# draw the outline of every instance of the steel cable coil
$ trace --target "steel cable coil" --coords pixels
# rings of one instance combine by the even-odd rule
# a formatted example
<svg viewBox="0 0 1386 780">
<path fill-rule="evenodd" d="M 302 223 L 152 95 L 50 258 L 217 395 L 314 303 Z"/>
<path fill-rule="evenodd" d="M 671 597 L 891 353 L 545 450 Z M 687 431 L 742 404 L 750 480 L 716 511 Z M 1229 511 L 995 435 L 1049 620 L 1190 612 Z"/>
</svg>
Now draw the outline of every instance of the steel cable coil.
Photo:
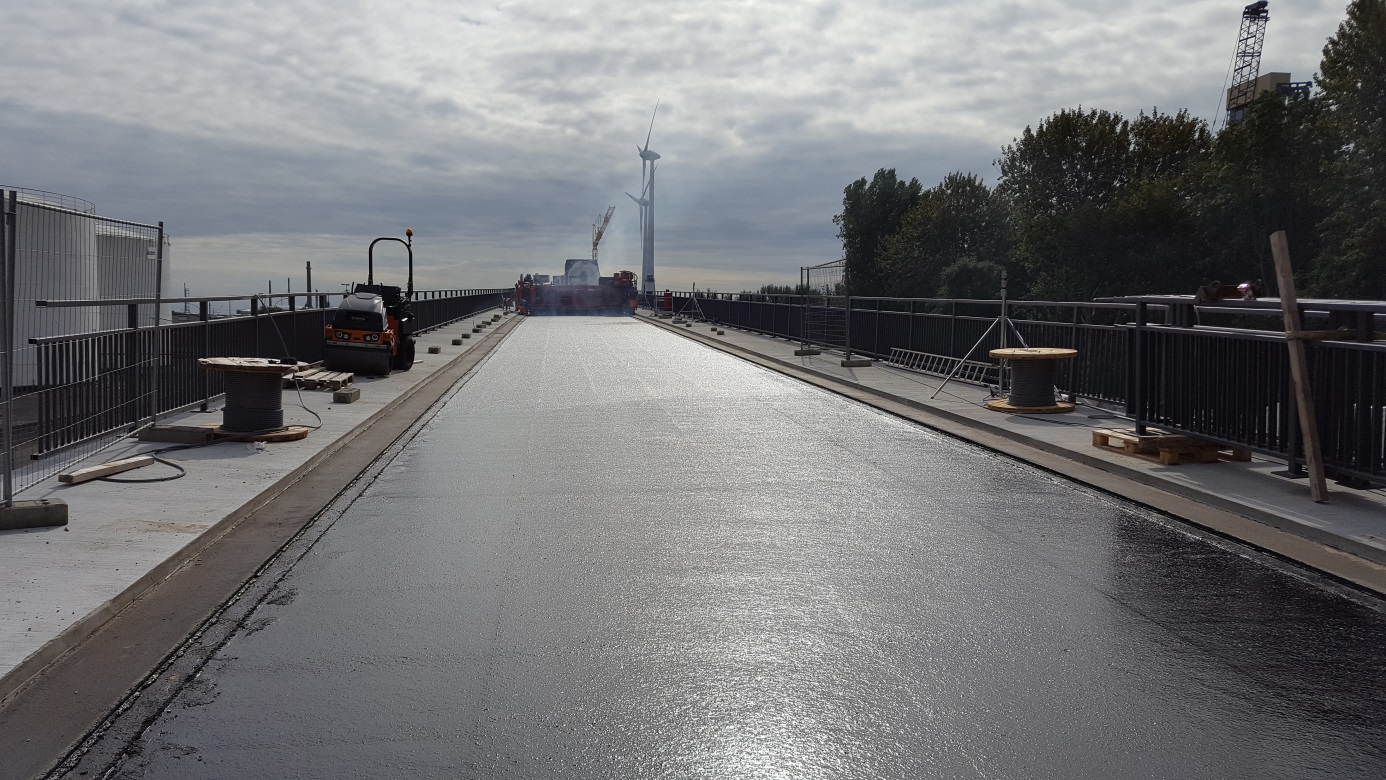
<svg viewBox="0 0 1386 780">
<path fill-rule="evenodd" d="M 274 430 L 284 427 L 284 413 L 282 399 L 282 377 L 277 373 L 259 372 L 225 371 L 226 402 L 223 411 L 222 429 L 234 432 L 250 432 Z"/>
<path fill-rule="evenodd" d="M 1011 364 L 1012 385 L 1007 402 L 1016 407 L 1053 407 L 1056 403 L 1054 392 L 1054 380 L 1056 361 L 1040 359 L 1038 360 L 1014 360 Z"/>
</svg>

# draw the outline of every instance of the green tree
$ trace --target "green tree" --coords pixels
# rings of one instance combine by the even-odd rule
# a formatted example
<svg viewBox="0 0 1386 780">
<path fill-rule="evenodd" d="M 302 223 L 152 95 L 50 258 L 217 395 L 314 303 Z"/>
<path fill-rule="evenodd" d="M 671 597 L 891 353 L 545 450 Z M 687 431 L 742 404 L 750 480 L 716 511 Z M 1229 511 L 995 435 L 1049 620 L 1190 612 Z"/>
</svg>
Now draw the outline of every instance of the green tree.
<svg viewBox="0 0 1386 780">
<path fill-rule="evenodd" d="M 1029 297 L 1081 301 L 1096 297 L 1154 292 L 1181 292 L 1195 287 L 1202 273 L 1201 249 L 1186 174 L 1207 152 L 1211 140 L 1206 124 L 1183 111 L 1170 115 L 1155 110 L 1130 121 L 1111 111 L 1078 109 L 1059 111 L 1002 149 L 997 193 L 1009 203 L 1015 236 L 1014 261 L 1030 273 Z"/>
<path fill-rule="evenodd" d="M 894 169 L 878 169 L 869 184 L 865 176 L 844 188 L 843 211 L 834 217 L 843 245 L 847 290 L 854 295 L 892 295 L 895 291 L 890 288 L 888 276 L 879 258 L 884 240 L 898 231 L 902 219 L 919 201 L 923 189 L 917 179 L 904 182 L 899 180 Z"/>
<path fill-rule="evenodd" d="M 944 268 L 940 274 L 940 283 L 937 295 L 942 298 L 995 300 L 999 295 L 1000 283 L 1003 266 L 995 262 L 978 260 L 971 257 L 962 257 Z"/>
<path fill-rule="evenodd" d="M 945 269 L 966 258 L 1000 267 L 1006 258 L 1008 226 L 1005 206 L 976 174 L 951 173 L 939 184 L 923 192 L 917 205 L 905 215 L 897 232 L 884 240 L 881 260 L 896 295 L 912 297 L 940 297 L 941 274 Z"/>
<path fill-rule="evenodd" d="M 1243 118 L 1218 134 L 1211 153 L 1191 170 L 1198 222 L 1207 249 L 1207 281 L 1237 282 L 1261 279 L 1274 288 L 1274 274 L 1268 235 L 1278 230 L 1286 230 L 1297 269 L 1308 273 L 1319 253 L 1320 223 L 1331 215 L 1324 174 L 1333 157 L 1333 142 L 1324 130 L 1322 101 L 1263 95 L 1249 105 Z"/>
<path fill-rule="evenodd" d="M 1355 0 L 1347 7 L 1347 15 L 1325 47 L 1318 82 L 1326 110 L 1323 125 L 1337 147 L 1334 162 L 1328 167 L 1333 185 L 1327 194 L 1333 211 L 1322 224 L 1323 253 L 1310 271 L 1308 293 L 1327 296 L 1386 299 L 1386 0 Z"/>
</svg>

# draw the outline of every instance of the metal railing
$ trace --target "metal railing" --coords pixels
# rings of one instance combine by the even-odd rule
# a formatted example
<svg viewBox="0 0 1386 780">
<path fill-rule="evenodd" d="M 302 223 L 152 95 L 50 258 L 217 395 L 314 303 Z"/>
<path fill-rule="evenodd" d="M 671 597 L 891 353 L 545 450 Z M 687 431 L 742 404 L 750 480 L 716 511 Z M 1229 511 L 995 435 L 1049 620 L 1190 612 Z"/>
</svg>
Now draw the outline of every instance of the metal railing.
<svg viewBox="0 0 1386 780">
<path fill-rule="evenodd" d="M 143 224 L 97 216 L 93 205 L 81 199 L 34 190 L 5 189 L 0 200 L 0 366 L 0 473 L 4 473 L 0 496 L 7 505 L 18 492 L 103 449 L 124 435 L 178 410 L 207 405 L 223 393 L 222 374 L 203 372 L 197 359 L 220 356 L 291 358 L 312 363 L 322 358 L 324 330 L 333 316 L 332 304 L 345 293 L 313 293 L 167 298 L 166 236 L 162 224 Z M 501 305 L 510 290 L 425 290 L 413 294 L 412 305 L 419 333 Z M 249 308 L 235 316 L 214 317 L 212 303 L 228 304 L 244 300 Z"/>
<path fill-rule="evenodd" d="M 164 415 L 199 406 L 203 409 L 224 393 L 223 374 L 201 370 L 199 358 L 220 356 L 259 357 L 315 362 L 321 360 L 325 331 L 336 309 L 321 307 L 343 294 L 302 293 L 162 300 L 158 304 L 195 304 L 199 315 L 196 320 L 142 326 L 137 312 L 150 301 L 142 299 L 37 301 L 39 308 L 70 309 L 122 306 L 130 312 L 130 328 L 32 338 L 38 366 L 37 384 L 21 389 L 14 401 L 30 412 L 27 427 L 17 428 L 14 447 L 16 492 L 62 470 L 67 465 Z M 417 291 L 412 306 L 421 333 L 481 312 L 501 307 L 508 290 Z M 210 317 L 213 301 L 249 300 L 250 314 L 227 317 Z M 289 302 L 286 310 L 271 311 L 260 303 L 269 297 Z M 297 308 L 299 299 L 316 305 L 312 308 Z"/>
<path fill-rule="evenodd" d="M 1138 426 L 1150 425 L 1285 460 L 1296 473 L 1304 463 L 1283 332 L 1253 329 L 1273 327 L 1275 311 L 1220 305 L 1011 301 L 1009 316 L 1027 345 L 1075 348 L 1078 358 L 1061 363 L 1055 383 L 1062 392 L 1121 413 Z M 1317 418 L 1327 473 L 1349 483 L 1386 484 L 1386 342 L 1374 341 L 1386 304 L 1338 302 L 1317 315 L 1353 325 L 1341 339 L 1308 343 Z M 960 360 L 976 345 L 973 360 L 996 363 L 986 353 L 999 346 L 998 328 L 983 342 L 983 334 L 1001 313 L 1001 301 L 837 297 L 845 325 L 843 340 L 819 341 L 818 346 L 886 360 L 895 348 Z M 814 341 L 803 322 L 823 303 L 795 295 L 699 293 L 699 305 L 708 319 L 724 325 L 798 341 Z M 673 310 L 682 310 L 691 294 L 675 292 Z M 1221 319 L 1239 322 L 1239 327 L 1201 325 Z M 1317 304 L 1301 302 L 1301 310 L 1311 311 Z"/>
</svg>

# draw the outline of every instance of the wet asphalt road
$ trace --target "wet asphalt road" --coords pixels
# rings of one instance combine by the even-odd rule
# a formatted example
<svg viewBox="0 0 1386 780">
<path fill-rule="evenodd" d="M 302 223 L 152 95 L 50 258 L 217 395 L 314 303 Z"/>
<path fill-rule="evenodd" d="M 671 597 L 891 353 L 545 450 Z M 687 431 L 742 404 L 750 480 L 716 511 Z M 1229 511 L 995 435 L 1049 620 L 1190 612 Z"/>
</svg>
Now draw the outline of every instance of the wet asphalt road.
<svg viewBox="0 0 1386 780">
<path fill-rule="evenodd" d="M 842 778 L 1379 778 L 1386 774 L 1386 616 L 1301 576 L 1125 504 L 627 319 L 535 318 L 524 323 L 288 574 L 277 591 L 150 728 L 118 770 L 117 777 Z"/>
</svg>

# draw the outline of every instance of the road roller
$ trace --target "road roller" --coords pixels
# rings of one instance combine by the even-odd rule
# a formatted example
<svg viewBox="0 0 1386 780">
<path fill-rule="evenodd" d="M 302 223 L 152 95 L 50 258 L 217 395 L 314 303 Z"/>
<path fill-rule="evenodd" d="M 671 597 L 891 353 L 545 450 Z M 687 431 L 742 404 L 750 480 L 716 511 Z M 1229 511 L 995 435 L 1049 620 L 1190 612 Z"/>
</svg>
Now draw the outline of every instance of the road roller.
<svg viewBox="0 0 1386 780">
<path fill-rule="evenodd" d="M 368 250 L 368 278 L 365 284 L 355 284 L 349 294 L 345 296 L 324 332 L 324 365 L 327 370 L 388 377 L 392 370 L 408 371 L 414 364 L 416 321 L 410 307 L 413 291 L 412 229 L 406 229 L 404 239 L 393 237 L 380 237 L 372 241 Z M 407 288 L 374 283 L 373 250 L 377 243 L 390 241 L 402 243 L 408 251 Z"/>
</svg>

